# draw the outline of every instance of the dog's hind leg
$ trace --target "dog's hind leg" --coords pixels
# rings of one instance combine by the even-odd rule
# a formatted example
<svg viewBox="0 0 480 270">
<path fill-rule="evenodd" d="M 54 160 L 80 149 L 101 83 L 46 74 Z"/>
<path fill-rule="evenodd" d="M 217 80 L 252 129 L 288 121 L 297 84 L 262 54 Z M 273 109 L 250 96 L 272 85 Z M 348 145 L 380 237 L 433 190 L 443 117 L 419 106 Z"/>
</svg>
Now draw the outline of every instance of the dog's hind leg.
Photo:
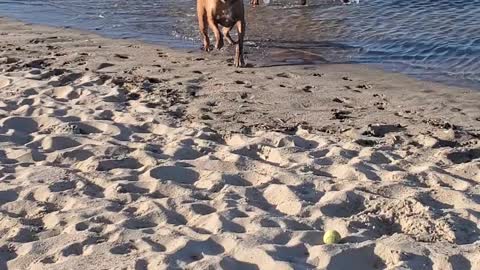
<svg viewBox="0 0 480 270">
<path fill-rule="evenodd" d="M 199 28 L 202 38 L 203 46 L 203 50 L 208 51 L 206 52 L 210 51 L 210 41 L 208 36 L 207 19 L 206 13 L 204 8 L 197 4 L 197 14 L 199 26 Z"/>
<path fill-rule="evenodd" d="M 217 49 L 221 49 L 223 46 L 224 45 L 223 36 L 218 27 L 218 25 L 215 21 L 212 14 L 208 14 L 207 18 L 208 24 L 210 28 L 213 32 L 215 36 L 216 42 L 215 48 Z"/>
<path fill-rule="evenodd" d="M 235 44 L 235 42 L 233 40 L 230 35 L 230 32 L 233 27 L 233 26 L 231 27 L 224 27 L 222 33 L 223 31 L 223 34 L 228 43 L 231 45 Z"/>
<path fill-rule="evenodd" d="M 245 31 L 245 20 L 241 20 L 236 23 L 238 35 L 238 42 L 237 42 L 235 55 L 234 64 L 235 67 L 244 67 L 245 65 L 244 59 L 243 46 Z"/>
</svg>

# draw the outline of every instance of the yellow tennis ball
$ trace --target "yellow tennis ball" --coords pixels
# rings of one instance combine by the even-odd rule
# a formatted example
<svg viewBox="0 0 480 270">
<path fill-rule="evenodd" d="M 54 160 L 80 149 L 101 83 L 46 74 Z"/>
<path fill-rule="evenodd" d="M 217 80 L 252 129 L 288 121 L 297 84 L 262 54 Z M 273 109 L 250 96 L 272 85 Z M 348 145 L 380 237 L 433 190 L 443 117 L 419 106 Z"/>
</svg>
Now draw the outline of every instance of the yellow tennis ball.
<svg viewBox="0 0 480 270">
<path fill-rule="evenodd" d="M 335 230 L 327 230 L 324 235 L 323 238 L 324 243 L 327 244 L 334 244 L 340 241 L 341 239 L 341 237 L 339 233 Z"/>
</svg>

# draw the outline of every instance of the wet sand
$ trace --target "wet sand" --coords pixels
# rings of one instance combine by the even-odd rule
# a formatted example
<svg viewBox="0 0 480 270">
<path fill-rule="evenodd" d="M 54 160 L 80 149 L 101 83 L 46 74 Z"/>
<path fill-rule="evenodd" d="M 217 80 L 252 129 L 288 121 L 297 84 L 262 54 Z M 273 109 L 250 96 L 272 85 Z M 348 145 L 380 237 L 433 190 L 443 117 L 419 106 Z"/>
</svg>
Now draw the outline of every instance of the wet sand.
<svg viewBox="0 0 480 270">
<path fill-rule="evenodd" d="M 183 52 L 132 41 L 113 40 L 74 30 L 29 25 L 5 19 L 0 21 L 0 269 L 476 269 L 480 263 L 480 188 L 480 93 L 467 89 L 448 87 L 354 65 L 286 66 L 265 67 L 249 59 L 251 68 L 236 69 L 231 66 L 231 54 L 226 52 L 206 54 L 197 51 Z M 326 229 L 336 229 L 344 237 L 339 244 L 325 245 L 321 239 Z"/>
</svg>

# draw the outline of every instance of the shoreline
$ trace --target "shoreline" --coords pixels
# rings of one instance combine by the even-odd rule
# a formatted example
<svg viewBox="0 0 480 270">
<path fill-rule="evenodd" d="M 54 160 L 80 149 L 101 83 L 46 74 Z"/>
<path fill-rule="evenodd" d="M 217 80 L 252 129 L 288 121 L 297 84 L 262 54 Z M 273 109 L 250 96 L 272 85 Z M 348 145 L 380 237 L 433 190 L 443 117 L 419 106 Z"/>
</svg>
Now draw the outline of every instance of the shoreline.
<svg viewBox="0 0 480 270">
<path fill-rule="evenodd" d="M 274 47 L 261 52 L 256 48 L 246 46 L 248 55 L 248 49 L 254 51 L 255 57 L 271 59 L 262 63 L 257 61 L 258 65 L 263 67 L 274 66 L 310 66 L 321 66 L 325 64 L 330 65 L 351 65 L 355 66 L 359 65 L 372 70 L 382 71 L 386 73 L 401 74 L 405 76 L 416 80 L 438 84 L 449 87 L 456 88 L 473 89 L 471 90 L 480 91 L 480 84 L 475 83 L 471 80 L 458 80 L 453 77 L 444 75 L 439 77 L 428 75 L 416 76 L 412 74 L 404 73 L 393 68 L 392 64 L 382 63 L 340 63 L 335 63 L 329 62 L 320 55 L 313 52 L 290 48 L 284 49 Z M 135 38 L 122 38 L 104 33 L 100 33 L 96 30 L 92 29 L 85 29 L 52 24 L 45 24 L 26 21 L 12 17 L 0 15 L 0 18 L 4 17 L 9 20 L 23 23 L 55 28 L 78 31 L 87 33 L 110 39 L 137 42 L 170 49 L 180 52 L 195 51 L 199 51 L 200 45 L 196 46 L 194 41 L 190 40 L 184 44 L 178 39 L 166 39 L 161 42 Z M 281 54 L 280 59 L 272 60 L 276 54 Z M 231 56 L 223 51 L 221 54 L 225 56 Z M 170 44 L 170 45 L 161 44 L 163 42 Z M 296 63 L 293 64 L 289 64 L 288 61 Z M 301 64 L 296 64 L 301 61 Z"/>
<path fill-rule="evenodd" d="M 251 85 L 266 79 L 275 83 L 275 92 L 288 96 L 293 93 L 295 104 L 282 104 L 283 113 L 275 113 L 277 106 L 264 106 L 261 111 L 268 111 L 268 119 L 258 114 L 254 116 L 259 118 L 252 126 L 267 123 L 275 126 L 271 119 L 290 120 L 291 124 L 286 129 L 304 122 L 311 124 L 320 120 L 329 124 L 337 120 L 336 113 L 351 109 L 352 106 L 357 106 L 364 113 L 357 118 L 351 117 L 342 118 L 350 128 L 361 128 L 374 123 L 370 116 L 363 120 L 362 116 L 380 113 L 385 114 L 390 111 L 385 107 L 398 107 L 408 111 L 410 106 L 420 107 L 421 111 L 409 116 L 401 116 L 404 112 L 392 110 L 388 120 L 414 120 L 418 122 L 464 122 L 465 128 L 469 130 L 477 125 L 480 114 L 476 105 L 480 92 L 470 88 L 451 86 L 439 83 L 417 79 L 407 75 L 395 72 L 390 72 L 360 64 L 287 65 L 261 66 L 261 64 L 249 61 L 253 68 L 232 69 L 232 53 L 228 51 L 205 53 L 198 50 L 178 50 L 136 40 L 110 39 L 97 34 L 76 29 L 68 29 L 23 23 L 17 20 L 1 19 L 19 25 L 25 25 L 53 33 L 60 32 L 70 33 L 74 36 L 84 36 L 102 43 L 111 40 L 118 44 L 114 48 L 127 51 L 141 60 L 119 58 L 114 55 L 109 55 L 110 61 L 119 66 L 97 69 L 103 62 L 81 54 L 76 60 L 79 64 L 73 67 L 83 72 L 86 67 L 89 72 L 101 74 L 115 73 L 120 71 L 130 77 L 135 77 L 135 69 L 145 69 L 138 72 L 145 76 L 165 75 L 169 68 L 156 67 L 156 57 L 163 58 L 162 53 L 156 54 L 157 49 L 176 58 L 170 65 L 189 69 L 192 77 L 198 77 L 204 84 L 200 86 L 195 80 L 186 83 L 184 89 L 188 93 L 203 89 L 201 95 L 189 101 L 189 119 L 204 120 L 191 115 L 205 113 L 205 107 L 210 107 L 204 99 L 212 99 L 216 102 L 218 90 L 212 88 L 232 87 L 234 93 L 226 93 L 233 96 L 217 102 L 223 102 L 236 113 L 245 114 L 245 110 L 230 107 L 238 102 L 248 104 L 250 98 L 258 98 L 255 94 L 255 90 L 265 90 L 262 85 Z M 443 115 L 435 103 L 439 97 L 441 102 L 451 102 L 449 110 L 455 112 L 463 111 L 457 105 L 474 112 L 470 115 Z M 309 120 L 311 114 L 318 110 L 311 103 L 321 102 L 321 107 L 327 115 L 323 117 L 315 114 L 315 118 Z M 343 96 L 355 98 L 355 94 L 360 94 L 356 105 L 351 101 L 338 101 Z M 329 125 L 313 125 L 314 129 L 331 132 Z M 150 58 L 139 56 L 138 49 L 148 49 Z M 294 110 L 301 113 L 301 117 L 292 116 L 287 113 Z M 217 67 L 223 67 L 231 69 L 227 72 L 218 72 Z M 262 101 L 274 98 L 270 93 L 266 93 Z M 290 80 L 300 85 L 290 85 L 281 83 Z M 428 116 L 415 119 L 415 114 L 427 114 Z M 134 65 L 132 71 L 125 67 L 126 63 Z M 236 96 L 243 94 L 250 95 L 247 99 Z M 202 65 L 202 61 L 211 62 L 207 67 Z M 246 76 L 252 76 L 252 80 L 241 80 Z M 231 131 L 225 126 L 218 126 L 222 130 Z M 293 70 L 290 74 L 282 72 L 286 69 Z M 321 96 L 319 99 L 315 94 L 316 88 Z M 438 119 L 428 119 L 429 116 L 439 116 Z M 384 117 L 378 117 L 376 121 L 385 121 Z M 308 94 L 297 99 L 299 93 Z M 235 127 L 235 132 L 241 131 L 241 127 Z M 392 105 L 388 99 L 387 94 L 391 95 Z M 261 101 L 257 104 L 252 103 L 258 106 L 265 105 Z M 213 75 L 217 76 L 218 80 L 212 80 Z M 205 73 L 195 69 L 206 69 Z M 278 106 L 278 100 L 271 102 Z M 240 122 L 250 118 L 240 118 Z M 262 74 L 255 76 L 257 71 Z M 98 48 L 88 48 L 93 51 Z M 236 77 L 240 80 L 230 80 Z M 338 126 L 332 128 L 337 130 Z"/>
<path fill-rule="evenodd" d="M 423 81 L 358 65 L 280 66 L 236 69 L 228 65 L 232 54 L 224 52 L 209 54 L 193 51 L 180 51 L 130 40 L 114 40 L 77 30 L 30 25 L 0 17 L 0 184 L 0 269 L 240 269 L 469 269 L 480 263 L 480 92 Z M 321 239 L 327 229 L 336 229 L 343 238 L 338 245 L 325 245 Z"/>
</svg>

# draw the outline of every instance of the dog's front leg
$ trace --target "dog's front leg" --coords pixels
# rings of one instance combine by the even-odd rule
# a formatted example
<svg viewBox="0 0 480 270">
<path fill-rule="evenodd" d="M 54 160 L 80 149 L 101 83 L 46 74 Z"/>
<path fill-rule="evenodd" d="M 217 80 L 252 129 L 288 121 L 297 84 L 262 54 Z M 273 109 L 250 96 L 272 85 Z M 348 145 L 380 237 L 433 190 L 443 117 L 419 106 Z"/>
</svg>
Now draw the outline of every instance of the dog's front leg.
<svg viewBox="0 0 480 270">
<path fill-rule="evenodd" d="M 245 22 L 244 20 L 240 20 L 236 23 L 238 35 L 238 42 L 237 42 L 235 55 L 234 64 L 235 67 L 244 67 L 245 65 L 244 59 L 243 46 L 245 31 Z"/>
<path fill-rule="evenodd" d="M 210 45 L 210 41 L 208 36 L 207 19 L 206 13 L 204 8 L 197 4 L 197 14 L 199 26 L 199 28 L 202 38 L 203 46 L 203 50 L 207 51 L 207 52 L 211 50 Z"/>
</svg>

